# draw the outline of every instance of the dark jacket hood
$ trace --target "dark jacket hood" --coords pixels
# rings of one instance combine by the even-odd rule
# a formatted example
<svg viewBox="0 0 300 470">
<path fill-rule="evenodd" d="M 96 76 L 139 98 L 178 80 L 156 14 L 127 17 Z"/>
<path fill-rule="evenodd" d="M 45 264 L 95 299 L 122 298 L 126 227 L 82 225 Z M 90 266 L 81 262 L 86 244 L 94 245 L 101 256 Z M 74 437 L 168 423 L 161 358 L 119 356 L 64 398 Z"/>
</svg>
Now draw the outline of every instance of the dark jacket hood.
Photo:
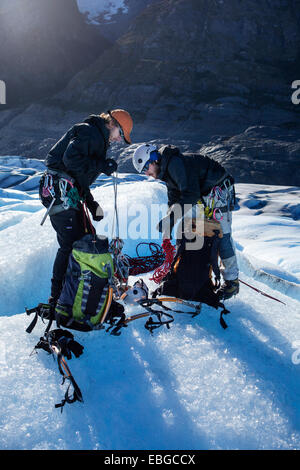
<svg viewBox="0 0 300 470">
<path fill-rule="evenodd" d="M 103 136 L 108 147 L 109 143 L 109 131 L 106 126 L 105 123 L 104 118 L 103 120 L 100 116 L 92 114 L 93 115 L 88 116 L 84 121 L 84 123 L 95 126 L 100 132 Z"/>
<path fill-rule="evenodd" d="M 158 176 L 159 179 L 163 180 L 168 167 L 169 162 L 170 158 L 176 155 L 180 155 L 180 150 L 176 147 L 172 145 L 165 145 L 161 147 L 160 147 L 158 151 L 159 152 L 161 156 L 160 165 L 160 172 Z"/>
</svg>

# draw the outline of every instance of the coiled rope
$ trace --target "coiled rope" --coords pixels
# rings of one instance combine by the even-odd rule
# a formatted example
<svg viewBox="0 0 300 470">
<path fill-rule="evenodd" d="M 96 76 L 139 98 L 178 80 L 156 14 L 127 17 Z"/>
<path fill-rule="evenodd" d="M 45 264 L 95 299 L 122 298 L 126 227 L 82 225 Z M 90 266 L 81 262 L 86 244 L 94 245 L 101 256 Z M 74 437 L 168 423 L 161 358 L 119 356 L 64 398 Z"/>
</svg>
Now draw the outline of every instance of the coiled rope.
<svg viewBox="0 0 300 470">
<path fill-rule="evenodd" d="M 160 247 L 157 243 L 149 242 L 151 243 L 142 242 L 137 245 L 136 250 L 136 257 L 131 257 L 122 253 L 123 242 L 119 237 L 119 219 L 117 203 L 117 173 L 112 175 L 113 180 L 114 198 L 114 216 L 112 230 L 112 240 L 110 244 L 110 249 L 113 255 L 115 261 L 116 269 L 115 275 L 124 283 L 128 280 L 128 276 L 133 276 L 150 272 L 155 270 L 153 277 L 149 280 L 154 280 L 155 283 L 159 284 L 169 271 L 175 255 L 175 248 L 171 243 L 169 239 L 165 239 Z M 147 256 L 140 256 L 139 249 L 142 245 L 146 245 L 150 250 L 151 254 Z"/>
<path fill-rule="evenodd" d="M 170 239 L 164 239 L 162 245 L 162 249 L 164 253 L 165 258 L 163 264 L 154 271 L 153 277 L 149 279 L 152 280 L 157 284 L 160 284 L 164 278 L 168 273 L 170 270 L 175 254 L 176 250 L 175 248 L 171 243 Z"/>
</svg>

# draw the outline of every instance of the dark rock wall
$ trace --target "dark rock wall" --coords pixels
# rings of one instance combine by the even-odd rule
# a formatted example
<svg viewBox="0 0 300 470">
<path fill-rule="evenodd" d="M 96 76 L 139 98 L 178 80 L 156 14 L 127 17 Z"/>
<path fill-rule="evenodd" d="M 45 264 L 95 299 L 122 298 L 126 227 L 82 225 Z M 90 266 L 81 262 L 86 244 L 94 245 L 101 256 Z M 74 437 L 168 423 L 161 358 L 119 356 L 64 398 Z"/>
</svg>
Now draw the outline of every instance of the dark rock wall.
<svg viewBox="0 0 300 470">
<path fill-rule="evenodd" d="M 134 121 L 133 139 L 135 143 L 150 140 L 162 143 L 184 142 L 185 150 L 198 150 L 223 163 L 240 182 L 254 182 L 300 186 L 299 168 L 299 108 L 291 100 L 293 80 L 300 80 L 300 0 L 166 0 L 154 1 L 135 17 L 126 32 L 112 45 L 102 38 L 94 27 L 90 28 L 78 11 L 75 0 L 10 0 L 3 0 L 5 8 L 0 7 L 0 26 L 5 18 L 5 27 L 0 28 L 0 39 L 5 46 L 0 51 L 1 79 L 7 79 L 8 90 L 14 90 L 7 100 L 21 104 L 30 98 L 30 106 L 4 110 L 0 114 L 0 154 L 18 154 L 44 159 L 51 145 L 72 125 L 91 113 L 97 113 L 113 107 L 123 107 L 132 113 Z M 13 34 L 9 34 L 9 17 L 13 3 L 18 6 L 25 19 L 19 22 L 13 15 Z M 130 167 L 130 156 L 126 153 L 125 165 L 120 157 L 120 169 L 127 172 Z"/>
</svg>

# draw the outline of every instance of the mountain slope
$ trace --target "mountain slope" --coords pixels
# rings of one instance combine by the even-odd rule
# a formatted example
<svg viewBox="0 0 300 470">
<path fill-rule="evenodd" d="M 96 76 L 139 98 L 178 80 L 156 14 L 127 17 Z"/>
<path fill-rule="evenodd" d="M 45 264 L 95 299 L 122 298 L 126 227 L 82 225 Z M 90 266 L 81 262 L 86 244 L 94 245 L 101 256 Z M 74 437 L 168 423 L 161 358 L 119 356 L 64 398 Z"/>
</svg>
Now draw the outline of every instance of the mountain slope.
<svg viewBox="0 0 300 470">
<path fill-rule="evenodd" d="M 260 2 L 234 0 L 230 2 L 199 0 L 164 0 L 150 6 L 139 15 L 132 24 L 129 31 L 119 39 L 115 48 L 103 56 L 73 81 L 66 93 L 66 99 L 76 92 L 76 84 L 84 82 L 87 88 L 84 95 L 78 102 L 88 103 L 92 100 L 101 106 L 106 102 L 118 102 L 131 107 L 134 112 L 148 113 L 151 105 L 151 114 L 169 113 L 170 120 L 188 117 L 201 119 L 201 107 L 197 108 L 201 103 L 225 96 L 239 96 L 250 102 L 286 104 L 286 87 L 293 83 L 299 62 L 299 26 L 300 13 L 297 7 L 298 1 Z M 91 84 L 97 82 L 97 78 L 103 83 L 97 94 Z"/>
</svg>

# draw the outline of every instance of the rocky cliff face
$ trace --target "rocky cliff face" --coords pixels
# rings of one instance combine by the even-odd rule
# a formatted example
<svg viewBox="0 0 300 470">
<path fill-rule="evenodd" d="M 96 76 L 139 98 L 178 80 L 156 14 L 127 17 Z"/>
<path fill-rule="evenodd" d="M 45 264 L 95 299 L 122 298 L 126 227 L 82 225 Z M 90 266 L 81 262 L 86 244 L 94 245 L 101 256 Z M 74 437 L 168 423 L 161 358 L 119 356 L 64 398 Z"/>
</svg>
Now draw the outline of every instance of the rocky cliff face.
<svg viewBox="0 0 300 470">
<path fill-rule="evenodd" d="M 247 103 L 288 105 L 291 82 L 296 79 L 300 61 L 300 9 L 298 0 L 226 0 L 163 0 L 148 7 L 133 23 L 128 33 L 121 37 L 113 50 L 103 55 L 90 67 L 76 77 L 61 97 L 67 101 L 69 97 L 73 97 L 81 83 L 86 83 L 85 93 L 78 102 L 88 105 L 96 102 L 100 106 L 110 102 L 120 102 L 135 111 L 145 115 L 163 112 L 173 119 L 188 118 L 201 118 L 201 103 L 211 102 L 226 96 L 240 97 Z"/>
<path fill-rule="evenodd" d="M 78 9 L 75 0 L 23 0 L 1 0 L 0 13 L 0 78 L 6 82 L 7 90 L 7 104 L 11 106 L 22 103 L 31 103 L 37 99 L 49 96 L 66 86 L 67 82 L 79 71 L 84 68 L 103 52 L 110 43 L 101 37 L 86 24 Z"/>
<path fill-rule="evenodd" d="M 291 83 L 300 78 L 300 0 L 156 0 L 134 19 L 128 31 L 111 47 L 73 77 L 68 86 L 45 102 L 33 105 L 15 115 L 10 109 L 0 116 L 0 136 L 3 154 L 22 149 L 23 155 L 44 157 L 48 147 L 71 125 L 91 113 L 97 113 L 116 106 L 128 109 L 134 117 L 134 142 L 153 140 L 162 143 L 184 142 L 184 150 L 200 150 L 221 161 L 240 182 L 258 182 L 272 184 L 294 184 L 300 186 L 300 179 L 296 170 L 299 163 L 299 130 L 298 107 L 291 102 Z M 121 169 L 130 170 L 129 159 Z M 52 69 L 59 70 L 55 64 Z"/>
</svg>

